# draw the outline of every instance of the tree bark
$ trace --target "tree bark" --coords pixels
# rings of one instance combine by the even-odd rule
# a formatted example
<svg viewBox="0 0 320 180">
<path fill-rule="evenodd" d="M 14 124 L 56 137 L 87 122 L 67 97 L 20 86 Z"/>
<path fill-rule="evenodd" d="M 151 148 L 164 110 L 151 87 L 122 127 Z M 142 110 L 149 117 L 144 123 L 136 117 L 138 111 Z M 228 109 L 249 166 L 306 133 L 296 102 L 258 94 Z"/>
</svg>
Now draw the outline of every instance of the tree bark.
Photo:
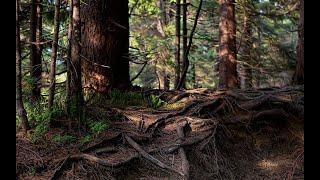
<svg viewBox="0 0 320 180">
<path fill-rule="evenodd" d="M 184 87 L 185 85 L 185 81 L 189 65 L 188 55 L 190 51 L 192 43 L 193 36 L 195 32 L 195 31 L 198 21 L 200 14 L 201 9 L 203 2 L 203 0 L 200 0 L 199 6 L 196 13 L 194 24 L 191 31 L 187 48 L 186 47 L 186 52 L 184 53 L 185 59 L 183 60 L 185 64 L 183 65 L 183 69 L 182 73 L 181 78 L 177 87 L 177 89 L 180 89 Z"/>
<path fill-rule="evenodd" d="M 71 97 L 71 93 L 70 89 L 71 85 L 71 73 L 72 69 L 71 60 L 72 40 L 73 22 L 73 0 L 70 0 L 68 1 L 69 5 L 69 17 L 68 34 L 68 46 L 67 63 L 67 77 L 66 86 L 67 98 L 66 96 L 67 104 L 67 114 L 70 114 L 70 106 L 71 102 L 70 101 Z M 81 66 L 80 68 L 80 73 L 81 71 Z"/>
<path fill-rule="evenodd" d="M 196 66 L 195 62 L 192 62 L 191 65 L 191 70 L 190 68 L 191 72 L 191 80 L 190 85 L 191 83 L 192 88 L 195 88 L 193 89 L 197 88 L 196 75 Z"/>
<path fill-rule="evenodd" d="M 30 68 L 31 72 L 30 75 L 32 79 L 31 86 L 31 90 L 30 99 L 33 101 L 38 100 L 40 97 L 41 90 L 39 85 L 38 87 L 39 82 L 41 79 L 42 68 L 41 65 L 42 46 L 40 42 L 42 41 L 42 4 L 41 6 L 42 0 L 32 0 L 31 2 L 30 25 L 30 42 L 34 42 L 30 44 Z"/>
<path fill-rule="evenodd" d="M 188 44 L 187 38 L 188 34 L 187 36 L 188 29 L 187 31 L 187 5 L 186 0 L 183 0 L 182 16 L 182 69 L 185 69 L 188 63 L 189 63 L 188 58 L 186 54 L 187 48 L 187 42 Z M 185 79 L 183 79 L 181 88 L 185 88 Z M 182 79 L 183 73 L 182 71 L 181 79 Z"/>
<path fill-rule="evenodd" d="M 53 104 L 54 100 L 55 85 L 56 67 L 57 52 L 58 46 L 59 33 L 60 17 L 60 0 L 55 0 L 55 6 L 54 25 L 53 40 L 52 47 L 51 52 L 52 50 L 51 57 L 50 76 L 50 83 L 51 83 L 49 92 L 48 105 L 49 111 L 53 110 L 52 109 Z"/>
<path fill-rule="evenodd" d="M 220 12 L 219 35 L 219 88 L 238 88 L 239 84 L 238 83 L 237 75 L 236 48 L 236 33 L 235 10 L 235 0 L 220 0 Z"/>
<path fill-rule="evenodd" d="M 30 128 L 29 125 L 28 121 L 27 114 L 24 108 L 22 96 L 22 87 L 21 80 L 22 82 L 21 69 L 21 53 L 20 34 L 20 17 L 19 19 L 20 13 L 20 8 L 19 10 L 20 5 L 20 1 L 18 0 L 16 0 L 16 110 L 19 118 L 20 118 L 23 131 L 26 135 L 28 129 Z"/>
<path fill-rule="evenodd" d="M 175 79 L 174 88 L 176 89 L 178 85 L 180 78 L 180 18 L 181 13 L 180 0 L 176 0 L 176 45 L 175 62 Z"/>
<path fill-rule="evenodd" d="M 238 64 L 240 72 L 239 76 L 241 89 L 245 89 L 253 87 L 252 86 L 252 70 L 248 64 L 252 62 L 251 58 L 252 42 L 252 37 L 251 39 L 252 33 L 251 31 L 252 27 L 251 22 L 252 18 L 251 17 L 250 10 L 251 0 L 245 0 L 243 6 L 244 6 L 243 29 L 241 36 L 240 45 L 239 52 L 240 56 L 239 59 L 241 62 L 241 64 Z"/>
<path fill-rule="evenodd" d="M 81 22 L 83 22 L 83 27 L 81 43 L 82 47 L 82 51 L 81 56 L 84 60 L 82 64 L 84 80 L 85 86 L 93 89 L 98 92 L 105 93 L 112 88 L 125 89 L 131 86 L 129 74 L 129 62 L 128 58 L 129 46 L 129 31 L 128 8 L 128 0 L 118 0 L 114 1 L 104 0 L 86 0 L 85 3 L 81 9 Z"/>
<path fill-rule="evenodd" d="M 80 44 L 81 40 L 81 35 L 80 6 L 80 0 L 72 0 L 72 22 L 71 49 L 71 57 L 69 69 L 68 68 L 70 81 L 69 84 L 69 90 L 68 94 L 69 94 L 67 108 L 70 120 L 78 120 L 78 127 L 80 127 L 83 116 L 83 106 L 84 102 L 83 98 L 81 78 L 82 77 L 81 70 L 82 59 L 80 55 L 81 53 L 81 48 Z M 73 111 L 70 110 L 73 109 Z"/>
<path fill-rule="evenodd" d="M 167 65 L 166 60 L 168 59 L 169 53 L 166 47 L 162 45 L 160 46 L 159 47 L 159 51 L 157 60 L 158 60 L 158 66 L 156 73 L 158 77 L 159 81 L 159 85 L 160 89 L 163 89 L 168 90 L 169 88 L 170 83 L 169 79 L 169 75 L 167 71 Z M 157 29 L 160 37 L 164 39 L 167 37 L 164 31 L 164 29 L 163 27 L 168 24 L 167 18 L 166 5 L 166 1 L 164 0 L 158 0 L 157 3 L 158 8 L 159 8 L 161 13 L 157 24 Z"/>
<path fill-rule="evenodd" d="M 299 7 L 300 15 L 298 31 L 298 37 L 297 52 L 296 68 L 293 79 L 293 84 L 300 84 L 298 85 L 304 84 L 304 0 L 300 0 L 300 9 Z"/>
</svg>

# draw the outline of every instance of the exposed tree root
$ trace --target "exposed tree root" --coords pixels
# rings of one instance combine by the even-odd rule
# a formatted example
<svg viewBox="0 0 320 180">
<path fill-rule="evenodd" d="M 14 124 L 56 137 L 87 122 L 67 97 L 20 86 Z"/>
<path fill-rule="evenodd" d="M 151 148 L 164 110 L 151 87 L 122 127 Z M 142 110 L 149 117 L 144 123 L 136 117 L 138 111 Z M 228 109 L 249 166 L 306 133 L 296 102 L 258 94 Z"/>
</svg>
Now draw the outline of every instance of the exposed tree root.
<svg viewBox="0 0 320 180">
<path fill-rule="evenodd" d="M 160 152 L 167 153 L 171 153 L 180 149 L 184 146 L 189 146 L 200 142 L 209 136 L 212 133 L 208 132 L 203 136 L 197 136 L 185 139 L 185 141 L 177 141 L 177 143 L 163 147 L 156 148 L 146 151 L 141 148 L 132 138 L 125 134 L 121 134 L 132 147 L 137 150 L 138 153 L 127 158 L 121 161 L 114 163 L 109 161 L 90 154 L 84 153 L 69 155 L 65 158 L 61 164 L 54 172 L 51 179 L 57 179 L 61 175 L 62 171 L 66 168 L 68 164 L 75 161 L 84 160 L 97 163 L 104 166 L 112 168 L 117 168 L 126 164 L 127 164 L 133 160 L 139 158 L 139 153 L 145 158 L 149 160 L 154 163 L 160 167 L 179 174 L 185 177 L 188 177 L 183 173 L 187 171 L 180 172 L 172 168 L 151 156 L 150 154 Z M 107 151 L 109 152 L 111 151 L 115 153 L 116 149 L 111 147 L 102 147 L 104 148 L 99 148 L 94 151 L 95 153 L 99 153 Z M 98 147 L 98 145 L 94 146 L 91 146 L 90 149 L 87 149 L 86 152 L 93 149 Z M 113 139 L 119 135 L 112 138 L 109 138 L 105 141 Z"/>
<path fill-rule="evenodd" d="M 182 165 L 182 173 L 184 174 L 183 177 L 184 180 L 188 180 L 189 178 L 189 172 L 190 166 L 188 161 L 187 158 L 186 154 L 183 147 L 180 147 L 179 150 L 179 154 L 182 160 L 181 167 Z M 179 126 L 178 124 L 177 129 L 177 133 L 179 137 L 178 142 L 178 143 L 182 143 L 180 142 L 184 141 L 185 136 L 184 127 L 185 126 Z M 185 125 L 186 127 L 186 124 Z"/>
<path fill-rule="evenodd" d="M 54 180 L 56 180 L 61 174 L 62 170 L 66 167 L 68 162 L 69 162 L 70 158 L 70 155 L 68 155 L 61 164 L 54 172 L 51 178 L 49 179 Z"/>
<path fill-rule="evenodd" d="M 301 164 L 303 160 L 303 149 L 296 150 L 291 148 L 300 147 L 303 142 L 303 137 L 294 131 L 298 131 L 291 127 L 290 123 L 303 122 L 304 106 L 303 87 L 289 87 L 281 89 L 247 90 L 192 92 L 186 91 L 184 95 L 178 96 L 174 95 L 171 100 L 178 101 L 184 97 L 196 94 L 198 98 L 187 98 L 192 100 L 181 110 L 168 112 L 164 116 L 160 113 L 155 115 L 150 111 L 140 111 L 136 114 L 131 112 L 132 120 L 119 122 L 112 122 L 110 126 L 111 133 L 102 140 L 87 147 L 81 151 L 75 151 L 64 154 L 65 158 L 61 158 L 59 165 L 54 168 L 51 179 L 57 179 L 67 172 L 73 174 L 74 169 L 89 171 L 89 165 L 93 169 L 91 173 L 97 173 L 91 177 L 99 176 L 97 170 L 102 167 L 99 171 L 105 171 L 110 174 L 110 179 L 114 174 L 114 170 L 121 171 L 126 170 L 130 171 L 130 164 L 144 168 L 141 160 L 145 159 L 155 165 L 155 171 L 171 175 L 179 175 L 174 178 L 193 179 L 244 179 L 248 178 L 257 179 L 271 178 L 265 174 L 272 171 L 277 172 L 279 176 L 273 178 L 278 179 L 288 178 L 295 179 L 301 172 Z M 279 150 L 290 154 L 292 161 L 288 160 L 290 167 L 281 164 L 282 159 L 277 159 L 278 164 L 272 164 L 275 160 L 268 158 L 268 153 L 281 145 L 289 146 Z M 148 125 L 144 131 L 136 127 L 141 114 L 145 113 L 149 118 Z M 276 165 L 283 168 L 283 172 L 279 172 L 276 168 L 272 169 Z M 151 173 L 149 177 L 156 177 L 157 175 Z M 264 171 L 265 165 L 270 169 Z M 125 109 L 121 111 L 117 113 L 125 113 Z M 284 132 L 292 135 L 280 134 Z M 82 162 L 92 162 L 86 164 Z M 293 150 L 296 154 L 292 155 Z"/>
<path fill-rule="evenodd" d="M 199 101 L 195 101 L 191 103 L 183 108 L 182 110 L 172 113 L 169 114 L 156 120 L 155 122 L 151 124 L 146 128 L 145 133 L 150 133 L 152 136 L 154 132 L 159 126 L 164 125 L 165 121 L 166 120 L 170 118 L 177 117 L 175 116 L 180 116 L 186 113 L 193 107 L 197 104 L 199 103 Z"/>
<path fill-rule="evenodd" d="M 166 169 L 172 172 L 178 173 L 179 174 L 183 176 L 185 175 L 183 173 L 176 170 L 172 168 L 155 158 L 149 154 L 144 150 L 142 149 L 140 145 L 139 145 L 133 140 L 128 136 L 126 135 L 124 135 L 126 140 L 127 140 L 127 142 L 145 158 L 151 162 L 164 169 Z"/>
<path fill-rule="evenodd" d="M 83 150 L 80 151 L 85 153 L 100 147 L 105 146 L 108 144 L 116 143 L 117 141 L 121 141 L 122 135 L 121 133 L 117 133 L 115 136 L 105 139 L 88 147 L 83 149 Z"/>
</svg>

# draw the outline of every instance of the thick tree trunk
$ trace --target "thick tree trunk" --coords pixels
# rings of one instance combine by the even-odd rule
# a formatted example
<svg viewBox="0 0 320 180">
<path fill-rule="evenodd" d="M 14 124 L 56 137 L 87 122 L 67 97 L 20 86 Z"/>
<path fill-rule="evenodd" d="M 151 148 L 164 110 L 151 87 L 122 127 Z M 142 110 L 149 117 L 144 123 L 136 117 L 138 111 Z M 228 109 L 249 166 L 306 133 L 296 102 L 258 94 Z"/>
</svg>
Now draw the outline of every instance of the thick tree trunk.
<svg viewBox="0 0 320 180">
<path fill-rule="evenodd" d="M 32 79 L 31 88 L 31 92 L 30 99 L 33 101 L 38 100 L 40 97 L 40 86 L 38 85 L 41 78 L 42 69 L 41 65 L 42 45 L 40 44 L 42 40 L 42 4 L 41 6 L 42 0 L 32 0 L 31 2 L 30 29 L 30 40 L 31 44 L 30 45 L 30 75 L 33 80 Z"/>
<path fill-rule="evenodd" d="M 48 107 L 50 111 L 52 110 L 53 102 L 54 102 L 55 86 L 56 67 L 57 52 L 58 46 L 59 33 L 60 17 L 60 0 L 55 0 L 55 6 L 54 25 L 53 40 L 52 47 L 51 52 L 52 50 L 51 57 L 50 76 L 50 85 L 48 103 Z"/>
<path fill-rule="evenodd" d="M 244 8 L 243 26 L 243 30 L 241 35 L 240 46 L 239 51 L 241 64 L 238 64 L 240 72 L 239 76 L 241 89 L 245 89 L 253 87 L 252 86 L 252 70 L 250 66 L 249 65 L 252 61 L 251 53 L 252 45 L 252 40 L 251 35 L 252 37 L 251 28 L 252 28 L 251 21 L 251 16 L 249 7 L 251 3 L 251 0 L 248 1 L 250 2 L 245 1 Z"/>
<path fill-rule="evenodd" d="M 29 128 L 28 120 L 26 112 L 24 108 L 22 96 L 22 86 L 21 82 L 22 78 L 21 73 L 21 54 L 20 35 L 20 21 L 19 23 L 20 17 L 19 19 L 20 12 L 19 8 L 20 4 L 20 0 L 16 0 L 16 110 L 19 118 L 20 118 L 23 131 L 26 135 L 26 133 Z"/>
<path fill-rule="evenodd" d="M 304 0 L 300 0 L 300 15 L 298 31 L 298 36 L 297 53 L 296 68 L 295 73 L 293 79 L 293 83 L 296 84 L 304 84 Z"/>
<path fill-rule="evenodd" d="M 72 20 L 71 50 L 71 56 L 70 65 L 68 71 L 68 75 L 71 76 L 67 79 L 70 79 L 69 84 L 67 104 L 68 108 L 67 108 L 70 119 L 74 120 L 78 120 L 78 125 L 80 128 L 81 124 L 81 121 L 83 117 L 83 104 L 84 100 L 83 99 L 81 79 L 82 74 L 81 73 L 81 67 L 82 59 L 80 55 L 81 53 L 81 48 L 80 44 L 81 40 L 81 32 L 80 9 L 80 0 L 72 0 Z M 73 109 L 73 111 L 70 110 Z"/>
<path fill-rule="evenodd" d="M 220 12 L 219 35 L 219 43 L 220 41 L 219 50 L 219 88 L 237 88 L 238 86 L 237 72 L 236 51 L 236 33 L 235 10 L 235 0 L 220 0 Z"/>
<path fill-rule="evenodd" d="M 71 57 L 71 47 L 72 41 L 73 21 L 73 0 L 70 0 L 68 1 L 69 5 L 69 17 L 68 34 L 68 46 L 67 63 L 67 79 L 66 83 L 67 101 L 67 111 L 69 115 L 70 109 L 70 101 L 71 93 L 70 95 L 71 77 Z M 81 71 L 81 66 L 80 69 Z"/>
<path fill-rule="evenodd" d="M 176 89 L 178 85 L 180 78 L 180 18 L 181 13 L 180 0 L 176 0 L 176 44 L 175 61 L 175 77 L 174 88 Z"/>
<path fill-rule="evenodd" d="M 183 0 L 182 17 L 182 69 L 185 69 L 188 63 L 189 63 L 188 58 L 186 54 L 187 48 L 187 42 L 188 44 L 187 37 L 187 31 L 188 33 L 187 26 L 187 4 L 186 0 Z M 185 79 L 183 79 L 181 88 L 185 88 Z M 181 76 L 183 76 L 182 74 Z"/>
<path fill-rule="evenodd" d="M 82 66 L 85 86 L 92 88 L 98 92 L 105 93 L 111 88 L 125 89 L 131 86 L 129 74 L 129 63 L 128 59 L 129 43 L 129 31 L 128 8 L 128 0 L 115 0 L 111 1 L 107 0 L 86 0 L 85 3 L 81 9 L 81 22 L 83 22 L 82 41 L 82 51 L 81 56 L 83 60 Z"/>
</svg>

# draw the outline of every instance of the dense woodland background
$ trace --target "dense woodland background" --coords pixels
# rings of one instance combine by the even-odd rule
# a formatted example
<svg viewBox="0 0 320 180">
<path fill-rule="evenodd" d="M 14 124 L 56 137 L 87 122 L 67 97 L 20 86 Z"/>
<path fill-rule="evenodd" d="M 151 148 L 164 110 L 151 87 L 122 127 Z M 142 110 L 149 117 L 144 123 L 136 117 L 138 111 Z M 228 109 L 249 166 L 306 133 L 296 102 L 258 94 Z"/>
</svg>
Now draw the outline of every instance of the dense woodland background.
<svg viewBox="0 0 320 180">
<path fill-rule="evenodd" d="M 110 166 L 121 167 L 126 163 L 133 164 L 131 160 L 141 156 L 170 173 L 148 175 L 147 179 L 154 177 L 170 177 L 188 179 L 222 179 L 303 178 L 304 62 L 304 0 L 41 0 L 16 0 L 16 102 L 17 114 L 16 118 L 17 142 L 17 178 L 54 178 L 63 177 L 79 179 L 134 179 L 155 170 L 141 168 L 141 173 L 136 168 L 126 175 L 120 176 L 121 170 L 115 172 L 108 170 L 106 175 L 100 167 L 77 164 L 74 160 L 85 160 L 99 164 L 105 168 Z M 232 142 L 245 142 L 252 136 L 258 137 L 265 130 L 266 139 L 271 138 L 263 149 L 276 149 L 284 144 L 271 145 L 274 140 L 283 139 L 289 152 L 282 149 L 277 150 L 280 159 L 286 159 L 278 169 L 272 169 L 273 173 L 249 171 L 254 161 L 246 152 L 256 150 L 263 156 L 261 151 L 250 145 L 239 145 L 249 148 L 237 153 L 249 158 L 235 160 L 231 151 L 239 149 L 234 146 Z M 119 137 L 127 145 L 131 145 L 133 156 L 121 161 L 117 157 L 128 157 L 129 151 L 111 158 L 116 162 L 98 157 L 86 152 L 101 146 L 109 147 L 108 153 L 115 151 L 120 152 Z M 168 147 L 164 156 L 169 158 L 168 162 L 152 156 L 153 152 L 158 152 L 152 144 L 169 144 L 177 141 L 179 146 Z M 176 161 L 182 166 L 169 165 L 172 153 L 177 151 L 180 156 Z M 198 158 L 191 149 L 200 141 L 200 154 Z M 247 135 L 238 135 L 244 121 Z M 75 173 L 81 166 L 87 173 Z M 228 164 L 233 161 L 239 161 L 239 166 Z M 167 130 L 173 123 L 178 127 Z M 205 158 L 215 157 L 214 161 Z M 63 146 L 63 152 L 57 152 Z M 227 134 L 224 127 L 230 130 Z M 206 161 L 210 163 L 198 165 Z M 31 152 L 30 158 L 25 158 Z M 235 136 L 229 135 L 235 132 Z M 204 169 L 205 173 L 198 169 Z"/>
</svg>

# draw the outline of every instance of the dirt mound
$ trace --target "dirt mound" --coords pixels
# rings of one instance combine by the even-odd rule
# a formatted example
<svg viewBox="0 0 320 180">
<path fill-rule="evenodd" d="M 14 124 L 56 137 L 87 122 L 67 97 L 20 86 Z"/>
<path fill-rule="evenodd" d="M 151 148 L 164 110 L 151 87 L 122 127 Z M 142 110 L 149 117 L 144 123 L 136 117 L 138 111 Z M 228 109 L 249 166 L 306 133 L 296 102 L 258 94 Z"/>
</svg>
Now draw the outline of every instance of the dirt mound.
<svg viewBox="0 0 320 180">
<path fill-rule="evenodd" d="M 64 179 L 267 179 L 303 179 L 304 141 L 303 130 L 304 122 L 304 102 L 303 87 L 296 86 L 279 89 L 236 91 L 223 91 L 195 90 L 182 93 L 153 91 L 152 93 L 160 95 L 165 101 L 172 104 L 184 102 L 183 108 L 176 110 L 165 109 L 161 110 L 156 110 L 141 108 L 112 109 L 112 111 L 122 115 L 121 121 L 112 121 L 107 133 L 101 134 L 98 139 L 81 149 L 75 142 L 69 150 L 60 150 L 56 148 L 44 148 L 47 154 L 41 153 L 32 143 L 24 144 L 23 138 L 17 136 L 17 146 L 29 147 L 30 151 L 28 155 L 21 155 L 27 151 L 17 147 L 17 177 L 23 178 Z M 30 170 L 24 169 L 22 167 L 38 166 L 39 163 L 44 167 L 29 175 Z M 44 162 L 40 162 L 41 158 L 50 159 Z"/>
</svg>

